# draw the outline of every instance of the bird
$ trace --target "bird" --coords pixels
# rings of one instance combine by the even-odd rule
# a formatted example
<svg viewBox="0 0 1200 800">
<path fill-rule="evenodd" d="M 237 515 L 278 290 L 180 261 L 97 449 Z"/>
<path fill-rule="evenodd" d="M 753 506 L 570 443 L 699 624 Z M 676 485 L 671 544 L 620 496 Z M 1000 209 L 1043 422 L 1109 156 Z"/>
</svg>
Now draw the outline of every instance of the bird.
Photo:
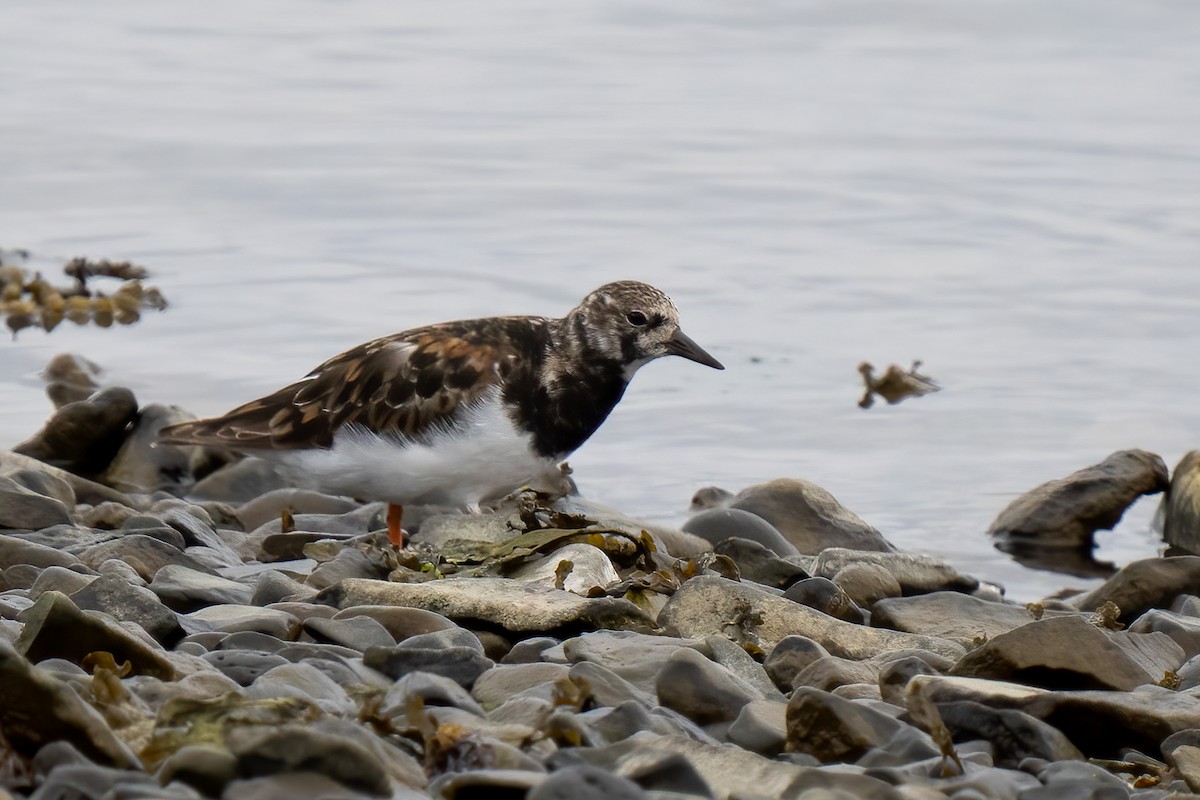
<svg viewBox="0 0 1200 800">
<path fill-rule="evenodd" d="M 648 362 L 672 354 L 721 371 L 725 367 L 681 330 L 677 307 L 664 292 L 646 283 L 626 280 L 606 284 L 591 292 L 564 317 L 506 316 L 447 322 L 409 329 L 361 344 L 325 361 L 300 380 L 220 416 L 167 425 L 159 433 L 160 444 L 216 446 L 265 458 L 301 482 L 326 493 L 387 502 L 387 540 L 398 548 L 408 541 L 401 525 L 404 505 L 439 504 L 477 511 L 482 500 L 505 495 L 550 472 L 593 435 L 621 399 L 635 373 Z"/>
<path fill-rule="evenodd" d="M 890 404 L 896 404 L 909 397 L 917 397 L 939 391 L 941 387 L 930 378 L 918 372 L 923 363 L 916 359 L 908 371 L 894 364 L 890 365 L 881 378 L 874 378 L 874 367 L 868 362 L 859 363 L 858 370 L 864 379 L 865 391 L 859 403 L 860 407 L 865 409 L 872 407 L 876 393 Z"/>
</svg>

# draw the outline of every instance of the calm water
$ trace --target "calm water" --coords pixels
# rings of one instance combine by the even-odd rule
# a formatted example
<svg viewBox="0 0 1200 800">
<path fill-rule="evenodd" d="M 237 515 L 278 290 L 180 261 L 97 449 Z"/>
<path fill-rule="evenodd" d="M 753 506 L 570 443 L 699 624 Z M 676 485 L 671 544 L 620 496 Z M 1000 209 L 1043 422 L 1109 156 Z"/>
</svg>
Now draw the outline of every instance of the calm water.
<svg viewBox="0 0 1200 800">
<path fill-rule="evenodd" d="M 1159 452 L 1170 465 L 1200 443 L 1200 7 L 1190 0 L 943 2 L 576 2 L 211 2 L 193 19 L 172 3 L 8 0 L 0 12 L 0 246 L 31 248 L 48 268 L 74 255 L 131 259 L 149 267 L 174 308 L 131 329 L 31 331 L 0 347 L 0 447 L 22 440 L 48 412 L 36 372 L 58 350 L 85 353 L 146 401 L 175 402 L 207 415 L 274 389 L 351 344 L 424 322 L 499 313 L 562 313 L 596 284 L 630 276 L 659 284 L 678 301 L 688 332 L 728 365 L 723 374 L 675 359 L 643 370 L 611 420 L 571 461 L 585 495 L 650 518 L 681 521 L 693 490 L 711 482 L 734 489 L 784 474 L 816 481 L 901 546 L 938 554 L 1026 599 L 1082 580 L 1026 570 L 992 550 L 982 531 L 1016 494 L 1130 446 Z M 920 357 L 946 391 L 896 407 L 858 410 L 858 361 L 906 363 Z M 1149 521 L 1155 501 L 1142 501 L 1102 543 L 1100 555 L 1122 563 L 1157 551 Z"/>
</svg>

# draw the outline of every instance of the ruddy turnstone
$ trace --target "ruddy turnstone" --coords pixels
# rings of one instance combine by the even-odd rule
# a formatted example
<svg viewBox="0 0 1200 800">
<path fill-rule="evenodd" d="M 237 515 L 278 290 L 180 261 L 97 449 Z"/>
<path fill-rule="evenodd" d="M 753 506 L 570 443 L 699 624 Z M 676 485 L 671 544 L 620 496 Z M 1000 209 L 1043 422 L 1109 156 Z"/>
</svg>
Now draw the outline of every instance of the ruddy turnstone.
<svg viewBox="0 0 1200 800">
<path fill-rule="evenodd" d="M 302 380 L 220 416 L 172 425 L 159 432 L 162 443 L 223 447 L 270 459 L 322 491 L 388 502 L 388 539 L 398 547 L 405 541 L 400 525 L 404 504 L 429 503 L 476 509 L 480 500 L 510 492 L 554 468 L 588 439 L 616 406 L 636 370 L 653 359 L 674 354 L 720 370 L 723 366 L 680 330 L 677 308 L 663 292 L 642 282 L 623 281 L 600 286 L 563 318 L 512 316 L 441 323 L 396 333 L 352 348 L 320 365 Z"/>
</svg>

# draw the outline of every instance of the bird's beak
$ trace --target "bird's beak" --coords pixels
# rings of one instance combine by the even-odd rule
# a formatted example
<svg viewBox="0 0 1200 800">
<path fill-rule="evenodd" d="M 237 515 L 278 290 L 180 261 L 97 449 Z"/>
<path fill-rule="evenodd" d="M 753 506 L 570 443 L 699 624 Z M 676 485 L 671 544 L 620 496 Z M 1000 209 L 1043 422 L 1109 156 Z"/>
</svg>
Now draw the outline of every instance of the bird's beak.
<svg viewBox="0 0 1200 800">
<path fill-rule="evenodd" d="M 667 343 L 667 354 L 677 355 L 693 361 L 723 371 L 724 366 L 679 329 Z"/>
</svg>

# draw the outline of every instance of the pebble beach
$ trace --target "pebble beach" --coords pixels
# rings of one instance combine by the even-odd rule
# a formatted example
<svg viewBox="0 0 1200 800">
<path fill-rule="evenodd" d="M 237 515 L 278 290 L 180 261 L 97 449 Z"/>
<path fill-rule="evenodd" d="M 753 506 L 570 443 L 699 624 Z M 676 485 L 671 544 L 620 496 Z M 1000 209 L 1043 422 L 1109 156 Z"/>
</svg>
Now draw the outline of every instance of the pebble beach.
<svg viewBox="0 0 1200 800">
<path fill-rule="evenodd" d="M 383 507 L 290 485 L 265 462 L 200 448 L 154 446 L 158 428 L 193 416 L 179 406 L 140 405 L 131 390 L 92 384 L 87 362 L 64 355 L 46 387 L 57 408 L 42 429 L 0 455 L 0 787 L 0 797 L 65 798 L 708 798 L 929 798 L 1188 798 L 1200 784 L 1200 557 L 1183 555 L 1134 561 L 1092 590 L 1015 604 L 985 575 L 965 575 L 931 553 L 903 552 L 821 487 L 798 477 L 773 477 L 737 491 L 698 486 L 690 519 L 678 529 L 640 521 L 575 494 L 567 471 L 556 488 L 500 498 L 478 515 L 431 507 L 408 509 L 409 546 L 399 551 L 387 542 Z M 1029 492 L 998 512 L 991 534 L 1004 549 L 1077 555 L 1137 497 L 1169 489 L 1177 506 L 1196 481 L 1152 454 L 1132 449 Z"/>
</svg>

